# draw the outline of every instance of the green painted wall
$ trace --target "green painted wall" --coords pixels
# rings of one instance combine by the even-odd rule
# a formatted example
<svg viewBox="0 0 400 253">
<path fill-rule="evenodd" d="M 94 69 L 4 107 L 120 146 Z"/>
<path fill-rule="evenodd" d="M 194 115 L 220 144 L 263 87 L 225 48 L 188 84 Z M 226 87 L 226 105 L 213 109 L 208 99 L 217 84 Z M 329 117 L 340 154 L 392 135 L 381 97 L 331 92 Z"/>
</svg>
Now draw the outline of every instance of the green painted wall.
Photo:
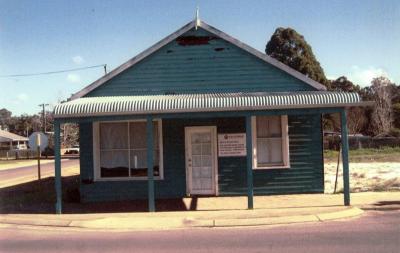
<svg viewBox="0 0 400 253">
<path fill-rule="evenodd" d="M 295 78 L 283 71 L 263 61 L 241 49 L 199 28 L 197 31 L 193 29 L 174 41 L 170 43 L 132 67 L 86 95 L 87 96 L 103 96 L 126 95 L 151 94 L 217 92 L 233 92 L 268 91 L 273 92 L 315 90 L 314 88 Z M 197 45 L 180 45 L 186 41 L 186 44 L 197 43 Z"/>
<path fill-rule="evenodd" d="M 291 169 L 259 170 L 254 172 L 254 191 L 256 195 L 265 194 L 275 194 L 323 192 L 323 169 L 322 156 L 320 114 L 300 116 L 291 115 L 288 117 L 289 123 L 289 137 Z M 166 198 L 183 197 L 186 193 L 184 138 L 184 126 L 199 126 L 216 125 L 218 133 L 230 133 L 245 132 L 245 118 L 220 118 L 218 119 L 173 119 L 163 120 L 164 168 L 164 180 L 155 181 L 155 190 L 156 198 Z M 92 123 L 80 123 L 81 165 L 81 198 L 83 202 L 92 201 L 138 199 L 147 197 L 147 185 L 146 181 L 93 182 L 92 135 Z M 245 157 L 218 158 L 219 186 L 220 195 L 246 195 L 246 161 Z"/>
</svg>

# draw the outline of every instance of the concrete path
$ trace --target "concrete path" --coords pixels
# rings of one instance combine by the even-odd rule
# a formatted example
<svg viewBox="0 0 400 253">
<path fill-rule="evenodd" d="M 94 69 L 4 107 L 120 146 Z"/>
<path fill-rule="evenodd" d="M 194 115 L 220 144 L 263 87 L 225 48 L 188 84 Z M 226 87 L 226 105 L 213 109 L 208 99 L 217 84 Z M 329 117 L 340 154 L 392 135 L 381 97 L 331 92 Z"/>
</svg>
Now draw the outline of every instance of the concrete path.
<svg viewBox="0 0 400 253">
<path fill-rule="evenodd" d="M 246 210 L 240 207 L 246 199 L 242 197 L 206 198 L 197 199 L 198 211 L 163 212 L 109 213 L 73 214 L 54 215 L 10 214 L 0 215 L 0 224 L 31 226 L 37 227 L 115 231 L 138 230 L 162 230 L 192 228 L 232 227 L 245 226 L 256 226 L 318 222 L 356 217 L 363 214 L 362 208 L 383 208 L 388 206 L 400 208 L 400 192 L 370 192 L 352 194 L 353 207 L 346 207 L 341 204 L 343 195 L 315 194 L 268 196 L 255 196 L 255 210 Z M 184 199 L 185 202 L 191 199 Z"/>
<path fill-rule="evenodd" d="M 225 227 L 250 226 L 272 225 L 317 222 L 355 217 L 360 215 L 364 212 L 356 207 L 328 207 L 326 208 L 310 208 L 306 210 L 288 209 L 280 209 L 279 213 L 267 209 L 249 210 L 215 211 L 206 211 L 200 212 L 196 211 L 180 212 L 140 213 L 125 213 L 82 215 L 63 215 L 59 216 L 53 215 L 0 215 L 0 224 L 7 224 L 37 226 L 48 227 L 60 227 L 76 229 L 105 230 L 123 231 L 126 230 L 164 230 L 188 228 L 202 228 Z"/>
</svg>

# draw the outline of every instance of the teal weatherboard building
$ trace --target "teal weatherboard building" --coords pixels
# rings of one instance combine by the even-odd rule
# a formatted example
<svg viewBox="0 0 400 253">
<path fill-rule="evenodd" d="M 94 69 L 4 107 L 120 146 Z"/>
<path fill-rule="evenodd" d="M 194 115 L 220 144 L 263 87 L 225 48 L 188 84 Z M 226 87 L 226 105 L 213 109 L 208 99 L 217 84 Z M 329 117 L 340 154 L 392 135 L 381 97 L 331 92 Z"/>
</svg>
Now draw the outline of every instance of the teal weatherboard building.
<svg viewBox="0 0 400 253">
<path fill-rule="evenodd" d="M 187 196 L 226 196 L 243 195 L 248 196 L 248 208 L 253 208 L 253 195 L 301 193 L 324 193 L 323 140 L 321 118 L 324 113 L 341 113 L 344 179 L 344 204 L 350 205 L 349 186 L 348 149 L 346 121 L 346 107 L 362 105 L 360 98 L 356 93 L 328 92 L 324 86 L 202 21 L 196 19 L 72 96 L 70 101 L 57 105 L 54 110 L 55 122 L 55 134 L 57 213 L 62 212 L 60 145 L 60 123 L 78 122 L 80 131 L 80 193 L 82 202 L 148 199 L 150 212 L 155 210 L 155 200 L 163 198 L 179 198 Z"/>
</svg>

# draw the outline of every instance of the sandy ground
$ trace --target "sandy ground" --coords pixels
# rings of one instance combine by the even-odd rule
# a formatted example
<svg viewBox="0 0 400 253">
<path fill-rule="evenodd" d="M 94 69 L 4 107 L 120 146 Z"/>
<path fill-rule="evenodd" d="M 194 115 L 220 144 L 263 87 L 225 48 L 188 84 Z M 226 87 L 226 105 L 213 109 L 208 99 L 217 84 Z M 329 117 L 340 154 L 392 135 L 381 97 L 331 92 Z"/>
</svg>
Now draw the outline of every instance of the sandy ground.
<svg viewBox="0 0 400 253">
<path fill-rule="evenodd" d="M 350 163 L 350 187 L 352 192 L 377 191 L 400 191 L 400 162 L 371 162 L 369 163 Z M 335 181 L 336 169 L 337 164 L 334 162 L 325 163 L 325 193 L 333 193 Z M 343 178 L 342 167 L 340 164 L 339 168 L 339 172 L 337 190 L 339 192 L 343 191 Z"/>
</svg>

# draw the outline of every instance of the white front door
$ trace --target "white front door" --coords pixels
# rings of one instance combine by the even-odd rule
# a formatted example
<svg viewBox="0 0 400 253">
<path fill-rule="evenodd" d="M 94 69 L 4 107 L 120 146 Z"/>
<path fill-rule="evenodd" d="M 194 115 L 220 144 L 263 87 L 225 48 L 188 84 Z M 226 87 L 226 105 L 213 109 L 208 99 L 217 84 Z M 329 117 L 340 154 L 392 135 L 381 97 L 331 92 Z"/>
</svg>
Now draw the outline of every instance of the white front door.
<svg viewBox="0 0 400 253">
<path fill-rule="evenodd" d="M 201 127 L 185 127 L 185 141 L 186 163 L 187 193 L 193 195 L 217 195 L 217 144 L 216 140 L 217 132 L 215 126 L 203 126 Z"/>
</svg>

